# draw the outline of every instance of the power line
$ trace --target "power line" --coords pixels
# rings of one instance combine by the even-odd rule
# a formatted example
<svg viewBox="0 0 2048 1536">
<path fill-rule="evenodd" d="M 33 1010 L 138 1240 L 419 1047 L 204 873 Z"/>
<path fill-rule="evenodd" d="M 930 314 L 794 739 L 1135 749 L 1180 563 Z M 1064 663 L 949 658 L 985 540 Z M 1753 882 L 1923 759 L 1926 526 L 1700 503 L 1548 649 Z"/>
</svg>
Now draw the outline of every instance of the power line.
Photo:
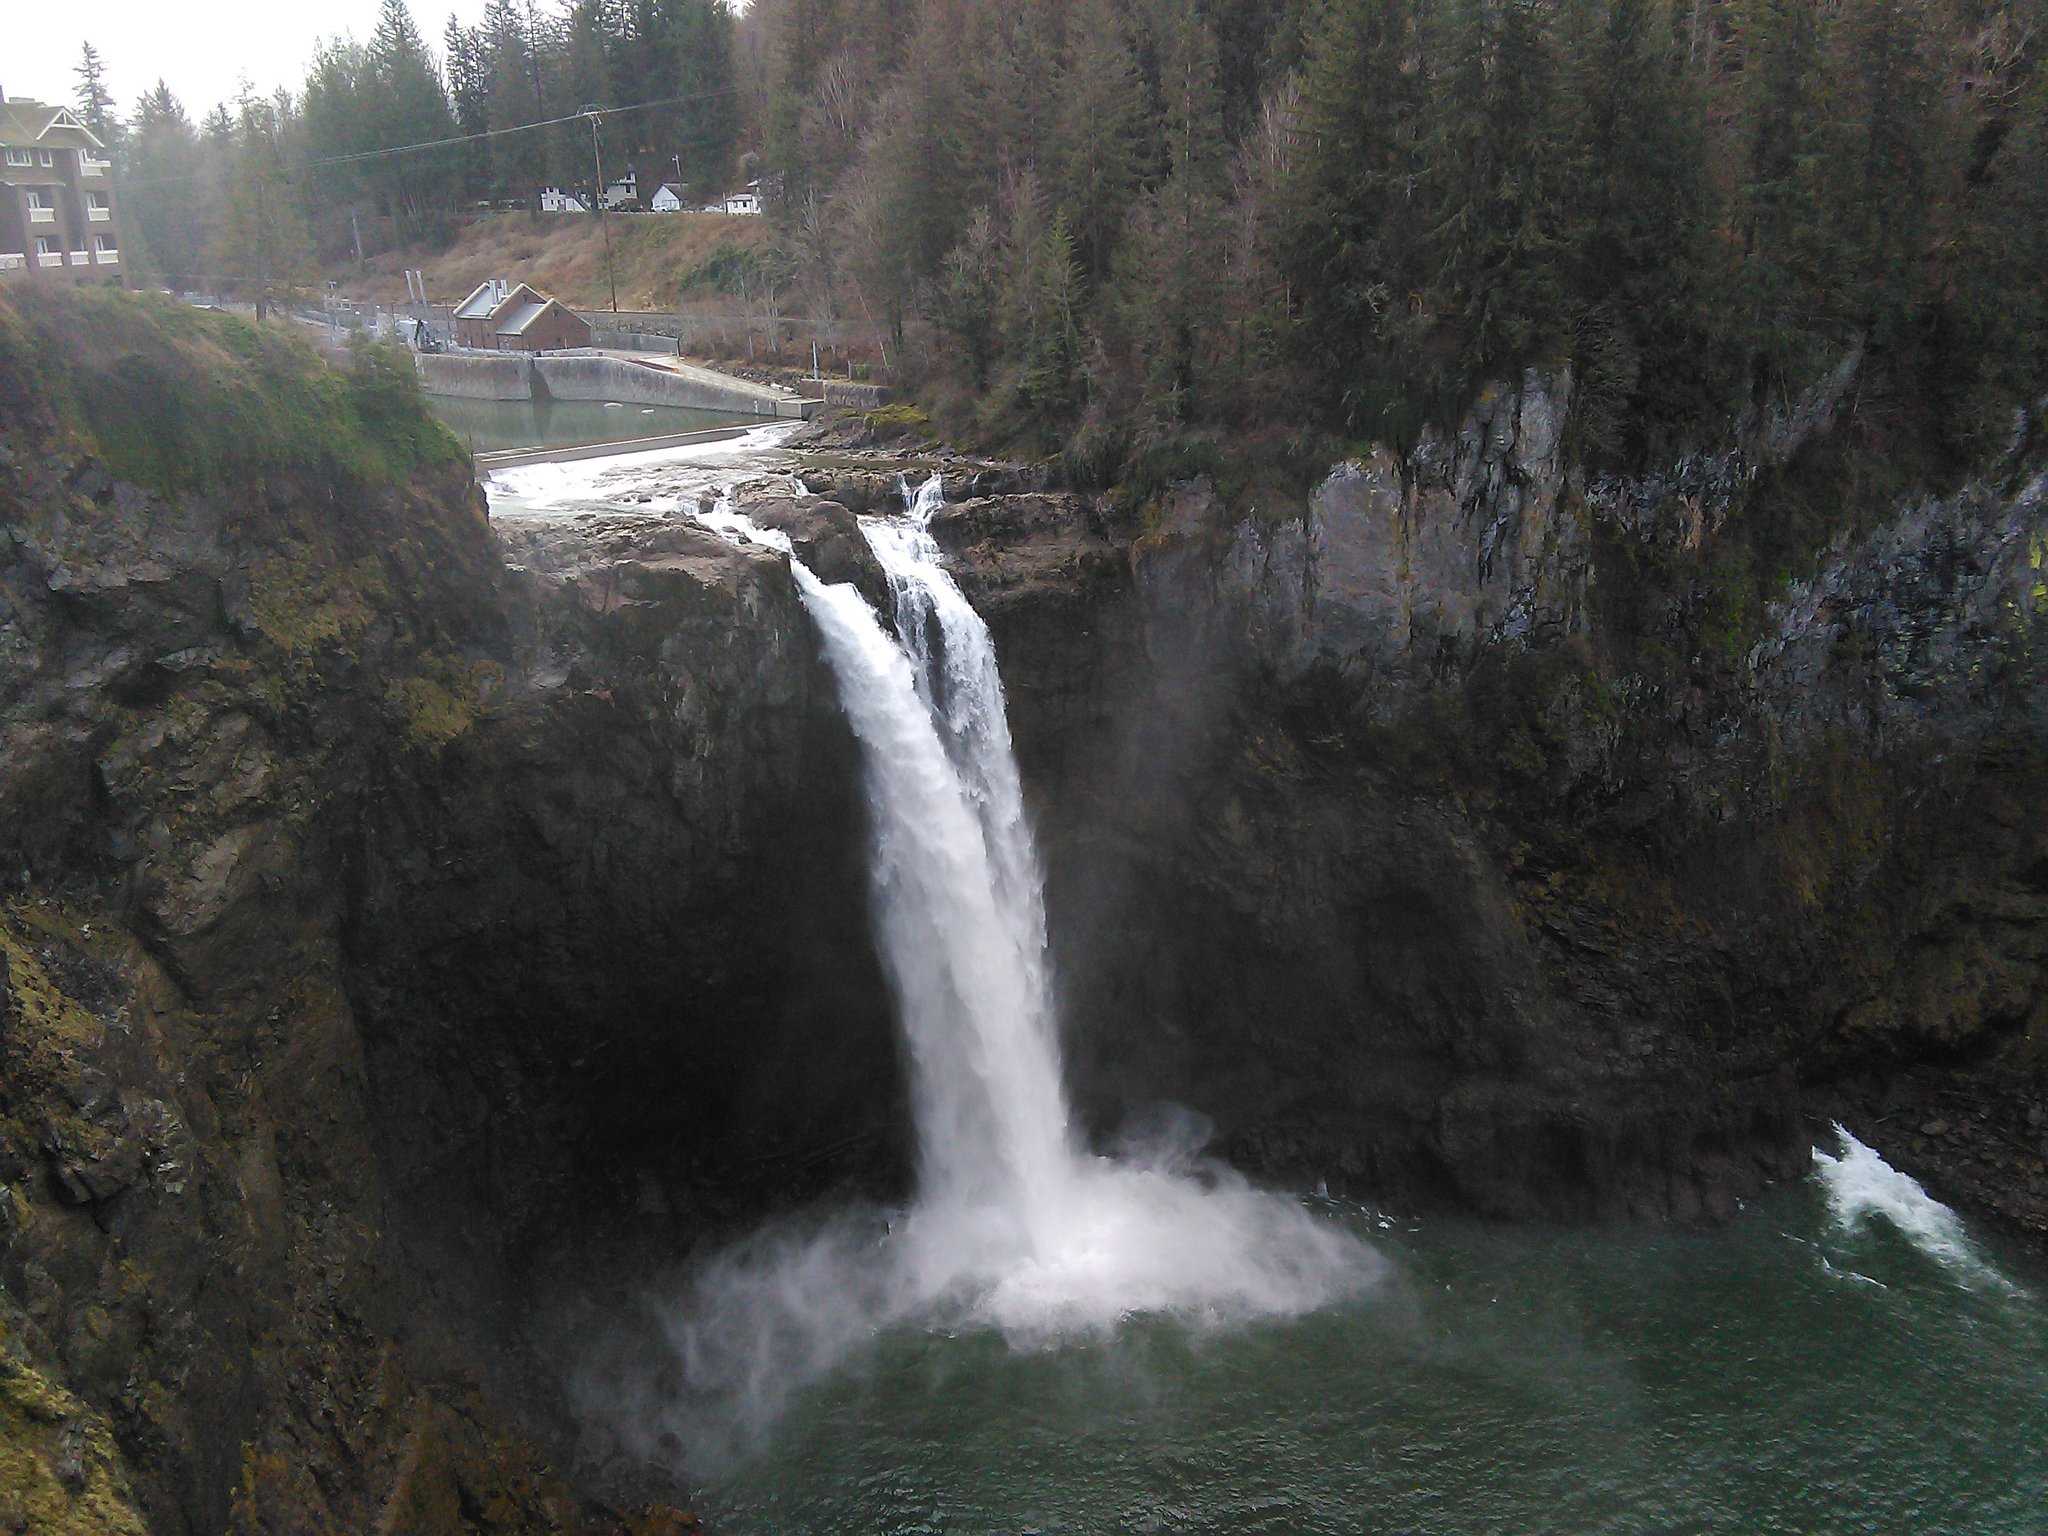
<svg viewBox="0 0 2048 1536">
<path fill-rule="evenodd" d="M 596 107 L 558 117 L 401 146 L 341 154 L 300 162 L 305 169 L 354 163 L 482 141 L 592 118 L 602 118 L 658 108 L 739 95 L 739 87 L 725 87 L 620 107 Z M 120 182 L 123 191 L 183 184 L 207 180 L 204 175 Z"/>
</svg>

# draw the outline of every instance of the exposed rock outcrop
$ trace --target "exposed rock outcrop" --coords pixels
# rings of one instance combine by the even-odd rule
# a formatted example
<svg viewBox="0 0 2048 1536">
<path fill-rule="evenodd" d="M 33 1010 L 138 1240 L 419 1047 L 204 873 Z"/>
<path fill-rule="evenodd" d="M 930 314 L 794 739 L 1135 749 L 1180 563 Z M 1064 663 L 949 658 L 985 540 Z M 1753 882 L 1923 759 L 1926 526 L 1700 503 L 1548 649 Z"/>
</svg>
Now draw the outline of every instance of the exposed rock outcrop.
<svg viewBox="0 0 2048 1536">
<path fill-rule="evenodd" d="M 1563 438 L 1570 397 L 1570 377 L 1529 374 L 1520 387 L 1483 397 L 1454 437 L 1431 430 L 1404 466 L 1385 450 L 1338 465 L 1311 496 L 1303 519 L 1237 522 L 1217 569 L 1221 596 L 1244 609 L 1245 624 L 1262 661 L 1288 682 L 1321 665 L 1381 698 L 1392 696 L 1374 684 L 1423 680 L 1466 668 L 1481 645 L 1509 642 L 1552 643 L 1583 628 L 1590 553 L 1582 505 L 1566 473 Z M 1164 528 L 1169 538 L 1215 521 L 1203 499 L 1182 494 Z"/>
</svg>

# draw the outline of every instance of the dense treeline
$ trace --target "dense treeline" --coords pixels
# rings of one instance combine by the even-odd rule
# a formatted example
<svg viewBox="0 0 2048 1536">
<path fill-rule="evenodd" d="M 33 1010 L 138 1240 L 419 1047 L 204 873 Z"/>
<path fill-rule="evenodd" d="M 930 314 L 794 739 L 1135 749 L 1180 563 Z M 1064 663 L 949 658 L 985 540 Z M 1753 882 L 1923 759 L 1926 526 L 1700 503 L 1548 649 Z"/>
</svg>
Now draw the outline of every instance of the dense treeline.
<svg viewBox="0 0 2048 1536">
<path fill-rule="evenodd" d="M 898 338 L 901 366 L 999 435 L 1088 440 L 1106 430 L 1169 441 L 1207 425 L 1277 420 L 1311 398 L 1346 432 L 1399 441 L 1485 383 L 1529 365 L 1572 364 L 1582 385 L 1576 427 L 1592 452 L 1666 451 L 1740 413 L 1778 410 L 1855 345 L 1918 393 L 1947 448 L 1971 456 L 2003 443 L 2015 404 L 2048 384 L 2048 103 L 2041 7 L 1957 0 L 1312 0 L 758 0 L 749 21 L 769 42 L 756 86 L 767 162 L 782 175 L 791 257 L 837 269 L 806 287 L 861 306 Z"/>
<path fill-rule="evenodd" d="M 451 214 L 483 204 L 532 205 L 545 182 L 592 193 L 600 155 L 607 180 L 634 168 L 648 185 L 680 180 L 699 199 L 724 194 L 736 169 L 742 102 L 734 80 L 734 18 L 721 0 L 577 0 L 566 6 L 492 0 L 474 28 L 449 19 L 437 58 L 402 0 L 386 0 L 370 39 L 337 38 L 318 50 L 302 89 L 216 108 L 196 127 L 165 82 L 138 100 L 128 123 L 114 118 L 101 81 L 99 56 L 89 46 L 79 71 L 79 102 L 122 148 L 117 163 L 124 203 L 157 270 L 187 281 L 264 288 L 304 278 L 315 243 L 335 248 L 360 238 L 364 219 L 379 219 L 400 243 L 434 237 L 449 227 Z M 591 106 L 603 109 L 595 145 L 589 122 L 574 115 Z"/>
<path fill-rule="evenodd" d="M 388 0 L 374 36 L 324 48 L 300 92 L 217 110 L 195 128 L 163 86 L 137 104 L 123 161 L 131 207 L 161 267 L 267 283 L 364 209 L 409 240 L 480 201 L 529 201 L 540 183 L 591 183 L 588 102 L 609 108 L 599 146 L 607 165 L 714 191 L 757 156 L 771 189 L 780 260 L 763 273 L 784 312 L 872 326 L 891 369 L 960 431 L 1115 454 L 1311 416 L 1346 435 L 1403 441 L 1485 385 L 1528 366 L 1570 365 L 1579 384 L 1573 428 L 1592 454 L 1660 453 L 1779 411 L 1853 348 L 1916 409 L 1941 453 L 1981 459 L 2010 434 L 2013 405 L 2048 389 L 2048 35 L 2043 0 L 759 0 L 736 16 L 718 0 L 494 0 L 476 28 L 448 23 L 437 60 L 399 0 Z M 108 116 L 104 94 L 82 66 L 80 103 Z"/>
</svg>

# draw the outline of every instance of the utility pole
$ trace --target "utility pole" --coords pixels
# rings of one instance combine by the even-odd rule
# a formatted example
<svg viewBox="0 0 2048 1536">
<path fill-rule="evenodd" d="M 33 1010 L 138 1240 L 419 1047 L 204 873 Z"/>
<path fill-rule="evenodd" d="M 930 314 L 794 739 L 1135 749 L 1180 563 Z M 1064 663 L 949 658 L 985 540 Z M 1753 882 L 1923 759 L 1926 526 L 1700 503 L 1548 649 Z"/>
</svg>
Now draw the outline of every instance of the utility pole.
<svg viewBox="0 0 2048 1536">
<path fill-rule="evenodd" d="M 585 104 L 580 115 L 588 116 L 591 126 L 594 170 L 596 177 L 596 196 L 601 227 L 604 237 L 607 276 L 610 284 L 611 312 L 617 314 L 616 274 L 608 228 L 606 190 L 602 171 L 598 132 L 600 108 L 594 104 Z"/>
</svg>

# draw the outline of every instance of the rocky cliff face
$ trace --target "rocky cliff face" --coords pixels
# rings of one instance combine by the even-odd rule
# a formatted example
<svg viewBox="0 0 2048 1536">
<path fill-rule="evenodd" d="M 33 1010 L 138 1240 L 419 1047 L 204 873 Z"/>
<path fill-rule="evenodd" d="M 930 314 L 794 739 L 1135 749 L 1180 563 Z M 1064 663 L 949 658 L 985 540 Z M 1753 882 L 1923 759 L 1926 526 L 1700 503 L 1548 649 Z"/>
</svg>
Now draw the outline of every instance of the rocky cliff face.
<svg viewBox="0 0 2048 1536">
<path fill-rule="evenodd" d="M 465 462 L 389 477 L 268 464 L 202 489 L 161 490 L 110 474 L 93 433 L 13 387 L 0 392 L 0 1528 L 38 1533 L 683 1530 L 575 1495 L 550 1469 L 543 1385 L 511 1328 L 537 1252 L 588 1234 L 639 1228 L 678 1252 L 697 1229 L 854 1171 L 883 1184 L 898 1174 L 902 1117 L 891 1027 L 867 933 L 851 751 L 783 561 L 651 518 L 496 540 Z M 23 357 L 0 348 L 10 387 Z"/>
<path fill-rule="evenodd" d="M 560 1479 L 570 1440 L 519 1325 L 551 1278 L 689 1244 L 837 1181 L 900 1188 L 907 1132 L 889 1008 L 869 937 L 855 755 L 784 561 L 654 514 L 490 526 L 464 465 L 418 450 L 422 423 L 360 380 L 358 449 L 346 464 L 269 458 L 174 484 L 33 399 L 0 323 L 0 948 L 0 1531 L 651 1532 L 646 1468 Z M 1071 1074 L 1090 1131 L 1107 1140 L 1169 1099 L 1207 1114 L 1233 1162 L 1383 1200 L 1515 1215 L 1711 1218 L 1766 1180 L 1802 1170 L 1815 1115 L 1838 1115 L 1952 1197 L 2041 1233 L 2048 1031 L 2048 700 L 2036 658 L 2048 595 L 2045 487 L 2022 472 L 1866 517 L 1763 609 L 1732 611 L 1712 558 L 1758 520 L 1841 411 L 1803 413 L 1805 439 L 1631 483 L 1588 482 L 1569 463 L 1569 380 L 1529 377 L 1402 461 L 1380 452 L 1335 468 L 1298 516 L 1272 518 L 1189 483 L 1130 524 L 1026 471 L 965 473 L 933 528 L 996 633 L 1024 770 L 1042 828 Z M 746 498 L 824 574 L 880 589 L 852 517 L 889 502 L 893 475 L 842 466 Z"/>
<path fill-rule="evenodd" d="M 1703 1216 L 1804 1165 L 1819 1115 L 1840 1115 L 1950 1195 L 2036 1235 L 2048 1230 L 2042 1108 L 2043 844 L 2030 816 L 2042 785 L 2042 481 L 2023 476 L 1908 505 L 1787 590 L 1730 663 L 1707 574 L 1640 576 L 1655 550 L 1707 551 L 1745 516 L 1768 516 L 1770 465 L 1720 459 L 1654 481 L 1586 486 L 1561 455 L 1570 384 L 1532 377 L 1399 463 L 1383 453 L 1336 468 L 1293 520 L 1230 508 L 1200 482 L 1167 496 L 1132 537 L 1071 498 L 1058 516 L 966 503 L 944 520 L 965 577 L 997 627 L 1022 749 L 1041 793 L 1074 1068 L 1098 1128 L 1173 1098 L 1207 1113 L 1235 1161 L 1404 1203 L 1448 1200 L 1495 1214 Z"/>
</svg>

